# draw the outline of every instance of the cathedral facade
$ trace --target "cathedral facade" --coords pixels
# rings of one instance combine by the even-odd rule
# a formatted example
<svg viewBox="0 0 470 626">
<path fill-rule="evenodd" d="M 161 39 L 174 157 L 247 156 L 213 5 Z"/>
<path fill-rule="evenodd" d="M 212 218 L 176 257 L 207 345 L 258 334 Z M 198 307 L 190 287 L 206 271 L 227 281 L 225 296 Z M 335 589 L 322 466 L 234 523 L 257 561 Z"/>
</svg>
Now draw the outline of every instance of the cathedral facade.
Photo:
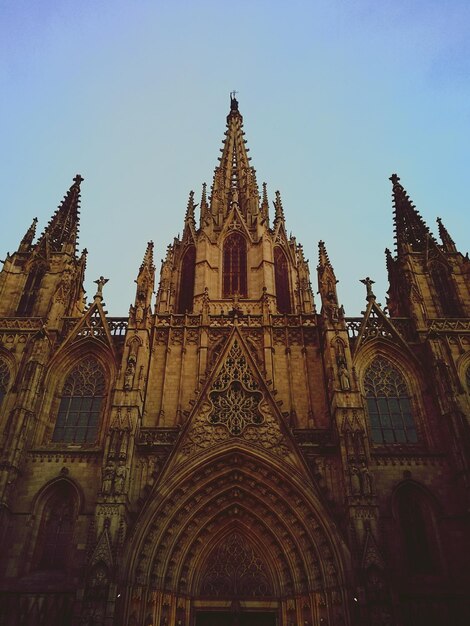
<svg viewBox="0 0 470 626">
<path fill-rule="evenodd" d="M 193 191 L 189 196 L 182 235 L 167 248 L 156 293 L 153 245 L 150 241 L 137 274 L 135 300 L 126 319 L 109 317 L 103 306 L 106 279 L 100 276 L 92 303 L 85 305 L 83 282 L 87 252 L 77 253 L 81 176 L 77 177 L 39 238 L 35 219 L 14 253 L 6 257 L 0 276 L 0 623 L 10 626 L 233 626 L 441 626 L 470 624 L 468 599 L 469 581 L 470 260 L 459 252 L 442 222 L 438 219 L 439 241 L 431 233 L 396 175 L 391 176 L 395 231 L 395 252 L 385 251 L 390 285 L 386 310 L 375 299 L 372 279 L 364 278 L 365 312 L 359 318 L 348 318 L 338 300 L 336 276 L 324 242 L 319 242 L 318 301 L 314 301 L 308 265 L 296 239 L 287 235 L 282 199 L 277 191 L 271 212 L 265 184 L 260 190 L 247 151 L 238 103 L 232 96 L 222 150 L 209 195 L 204 184 L 197 214 Z"/>
</svg>

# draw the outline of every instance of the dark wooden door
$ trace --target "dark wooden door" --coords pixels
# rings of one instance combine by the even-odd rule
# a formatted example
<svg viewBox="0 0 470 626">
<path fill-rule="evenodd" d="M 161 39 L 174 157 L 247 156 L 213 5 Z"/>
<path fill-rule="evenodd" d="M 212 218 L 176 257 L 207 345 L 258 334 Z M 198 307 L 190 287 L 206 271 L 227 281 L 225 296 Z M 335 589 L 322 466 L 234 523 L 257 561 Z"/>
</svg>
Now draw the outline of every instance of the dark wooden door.
<svg viewBox="0 0 470 626">
<path fill-rule="evenodd" d="M 276 626 L 276 618 L 274 613 L 262 612 L 246 612 L 235 614 L 227 612 L 206 611 L 208 612 L 198 612 L 196 616 L 196 626 Z"/>
</svg>

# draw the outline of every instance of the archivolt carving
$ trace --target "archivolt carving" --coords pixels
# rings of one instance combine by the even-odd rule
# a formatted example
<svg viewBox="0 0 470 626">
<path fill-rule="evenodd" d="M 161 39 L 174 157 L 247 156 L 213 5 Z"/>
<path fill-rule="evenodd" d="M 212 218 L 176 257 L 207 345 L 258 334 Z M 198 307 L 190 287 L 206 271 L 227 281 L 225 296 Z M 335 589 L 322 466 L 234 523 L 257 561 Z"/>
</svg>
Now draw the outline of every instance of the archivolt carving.
<svg viewBox="0 0 470 626">
<path fill-rule="evenodd" d="M 291 481 L 284 479 L 264 465 L 243 455 L 232 454 L 196 470 L 184 481 L 178 481 L 178 490 L 168 491 L 169 495 L 159 506 L 138 551 L 139 557 L 134 572 L 138 585 L 150 584 L 151 588 L 191 594 L 197 592 L 204 583 L 190 576 L 201 576 L 208 549 L 213 551 L 220 541 L 217 537 L 227 537 L 236 530 L 244 536 L 253 538 L 253 545 L 264 546 L 261 550 L 278 577 L 274 590 L 275 594 L 303 593 L 308 589 L 312 590 L 338 585 L 339 576 L 332 546 L 314 511 Z"/>
</svg>

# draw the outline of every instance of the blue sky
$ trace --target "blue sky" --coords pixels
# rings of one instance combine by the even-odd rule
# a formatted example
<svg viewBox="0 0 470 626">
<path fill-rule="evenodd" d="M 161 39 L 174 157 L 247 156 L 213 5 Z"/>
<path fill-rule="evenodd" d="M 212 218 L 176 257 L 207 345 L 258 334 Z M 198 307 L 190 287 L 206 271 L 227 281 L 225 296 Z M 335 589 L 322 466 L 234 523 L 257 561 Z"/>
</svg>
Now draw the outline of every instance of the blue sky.
<svg viewBox="0 0 470 626">
<path fill-rule="evenodd" d="M 393 246 L 391 187 L 388 178 L 395 171 L 433 232 L 437 232 L 435 218 L 440 215 L 463 254 L 469 249 L 470 81 L 470 2 L 466 1 L 416 0 L 374 1 L 362 0 L 220 1 L 68 0 L 4 0 L 0 5 L 0 63 L 1 209 L 0 258 L 13 251 L 35 215 L 42 230 L 78 171 L 83 175 L 80 248 L 89 248 L 86 288 L 90 298 L 94 292 L 93 280 L 102 274 L 110 279 L 103 292 L 110 315 L 125 316 L 134 297 L 135 279 L 148 239 L 154 239 L 158 269 L 168 243 L 181 231 L 189 191 L 193 189 L 198 199 L 203 181 L 210 186 L 224 132 L 230 90 L 237 89 L 249 147 L 260 185 L 266 180 L 271 201 L 277 188 L 281 191 L 288 228 L 304 246 L 316 292 L 317 242 L 324 239 L 337 275 L 339 295 L 348 315 L 358 315 L 364 307 L 365 290 L 358 280 L 368 275 L 376 280 L 375 293 L 384 305 L 387 288 L 384 249 Z"/>
</svg>

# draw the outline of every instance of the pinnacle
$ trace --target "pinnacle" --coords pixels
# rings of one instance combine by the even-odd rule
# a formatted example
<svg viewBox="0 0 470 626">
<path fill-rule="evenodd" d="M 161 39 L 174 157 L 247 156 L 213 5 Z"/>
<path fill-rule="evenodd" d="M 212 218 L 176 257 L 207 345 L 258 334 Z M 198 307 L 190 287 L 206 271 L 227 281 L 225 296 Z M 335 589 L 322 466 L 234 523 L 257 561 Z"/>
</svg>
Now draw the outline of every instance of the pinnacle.
<svg viewBox="0 0 470 626">
<path fill-rule="evenodd" d="M 194 200 L 194 191 L 191 190 L 189 194 L 185 220 L 189 220 L 193 222 L 194 222 L 195 217 L 195 209 L 197 205 L 195 205 Z"/>
<path fill-rule="evenodd" d="M 319 247 L 319 262 L 318 269 L 324 268 L 324 267 L 328 266 L 332 268 L 326 248 L 324 241 L 320 240 L 318 245 Z"/>
<path fill-rule="evenodd" d="M 456 248 L 455 243 L 444 225 L 440 217 L 436 220 L 438 224 L 439 236 L 446 251 L 449 252 L 456 252 Z"/>
<path fill-rule="evenodd" d="M 149 241 L 144 255 L 142 263 L 140 267 L 139 273 L 143 271 L 147 268 L 152 271 L 155 269 L 153 258 L 154 243 L 153 241 Z"/>
<path fill-rule="evenodd" d="M 275 191 L 275 199 L 274 203 L 275 211 L 275 222 L 279 221 L 283 221 L 285 220 L 281 196 L 279 191 Z"/>
<path fill-rule="evenodd" d="M 25 251 L 29 250 L 31 246 L 35 236 L 38 219 L 36 216 L 33 220 L 31 225 L 25 234 L 20 244 L 20 250 Z"/>
<path fill-rule="evenodd" d="M 48 225 L 38 241 L 38 245 L 44 244 L 46 237 L 53 252 L 60 252 L 66 244 L 70 244 L 75 248 L 77 242 L 79 221 L 80 191 L 80 184 L 85 179 L 78 173 L 74 178 L 73 183 L 64 197 L 62 202 L 50 220 Z"/>
<path fill-rule="evenodd" d="M 397 174 L 393 174 L 389 177 L 393 186 L 392 190 L 394 210 L 394 221 L 397 252 L 400 252 L 402 245 L 406 244 L 410 245 L 414 251 L 423 251 L 429 238 L 433 239 L 428 228 L 420 214 L 412 202 L 401 183 Z"/>
</svg>

